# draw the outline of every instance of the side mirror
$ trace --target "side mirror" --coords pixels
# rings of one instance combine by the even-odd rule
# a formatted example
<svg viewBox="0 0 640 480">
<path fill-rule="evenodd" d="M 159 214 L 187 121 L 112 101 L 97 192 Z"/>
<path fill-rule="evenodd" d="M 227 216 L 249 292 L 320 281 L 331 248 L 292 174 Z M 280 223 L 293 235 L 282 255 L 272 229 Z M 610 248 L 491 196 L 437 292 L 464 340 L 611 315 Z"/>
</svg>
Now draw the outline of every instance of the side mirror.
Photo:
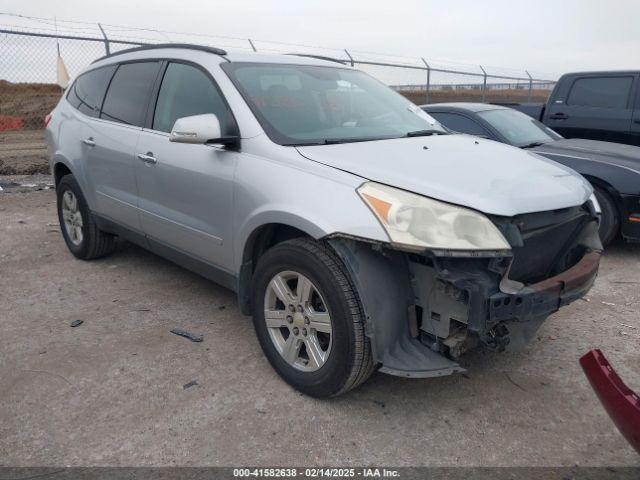
<svg viewBox="0 0 640 480">
<path fill-rule="evenodd" d="M 222 136 L 220 123 L 216 115 L 210 113 L 179 118 L 175 122 L 169 138 L 171 142 L 195 144 L 208 144 L 235 145 L 239 142 L 239 136 Z"/>
</svg>

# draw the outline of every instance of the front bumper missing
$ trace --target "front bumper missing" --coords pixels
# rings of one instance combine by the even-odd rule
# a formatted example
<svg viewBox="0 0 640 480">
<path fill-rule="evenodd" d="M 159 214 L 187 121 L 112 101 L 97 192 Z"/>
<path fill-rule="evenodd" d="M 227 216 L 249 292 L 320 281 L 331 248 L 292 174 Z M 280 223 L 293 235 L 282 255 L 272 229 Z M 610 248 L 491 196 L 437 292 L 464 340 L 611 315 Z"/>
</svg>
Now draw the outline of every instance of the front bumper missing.
<svg viewBox="0 0 640 480">
<path fill-rule="evenodd" d="M 601 253 L 601 245 L 597 236 L 597 224 L 592 220 L 576 237 L 566 251 L 582 254 L 567 265 L 563 271 L 536 283 L 525 284 L 508 280 L 510 257 L 476 258 L 439 257 L 433 254 L 414 254 L 388 248 L 381 244 L 374 244 L 337 236 L 327 239 L 348 270 L 360 297 L 366 318 L 365 331 L 371 342 L 373 356 L 383 372 L 406 377 L 426 377 L 446 375 L 464 370 L 457 361 L 459 356 L 479 343 L 497 350 L 518 350 L 531 340 L 544 320 L 561 307 L 581 297 L 591 288 L 597 275 Z"/>
<path fill-rule="evenodd" d="M 491 267 L 481 261 L 458 261 L 450 259 L 445 262 L 436 260 L 434 269 L 420 265 L 412 267 L 412 275 L 417 281 L 416 297 L 418 305 L 423 312 L 421 330 L 432 337 L 431 342 L 441 343 L 450 348 L 443 351 L 455 359 L 476 342 L 469 342 L 460 334 L 463 330 L 469 337 L 473 337 L 492 349 L 518 351 L 531 341 L 544 320 L 560 308 L 584 296 L 592 286 L 597 275 L 601 254 L 600 250 L 587 250 L 576 264 L 562 272 L 542 281 L 526 285 L 508 280 L 507 275 L 491 271 Z M 445 290 L 452 290 L 448 296 L 433 296 L 434 279 L 444 285 Z M 433 270 L 431 278 L 423 272 Z M 453 339 L 458 339 L 451 348 Z"/>
</svg>

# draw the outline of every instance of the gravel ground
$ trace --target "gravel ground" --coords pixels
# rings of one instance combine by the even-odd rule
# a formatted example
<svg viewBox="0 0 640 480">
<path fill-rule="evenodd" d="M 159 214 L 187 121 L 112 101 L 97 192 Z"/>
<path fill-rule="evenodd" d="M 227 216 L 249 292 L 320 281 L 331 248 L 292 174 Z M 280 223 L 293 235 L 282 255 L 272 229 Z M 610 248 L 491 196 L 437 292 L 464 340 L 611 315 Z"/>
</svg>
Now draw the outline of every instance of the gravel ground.
<svg viewBox="0 0 640 480">
<path fill-rule="evenodd" d="M 0 192 L 0 466 L 67 465 L 77 466 L 188 465 L 335 465 L 598 466 L 640 466 L 640 459 L 613 426 L 579 369 L 578 358 L 590 348 L 601 347 L 630 387 L 640 391 L 640 245 L 616 244 L 606 252 L 599 278 L 587 301 L 578 301 L 547 320 L 536 341 L 521 354 L 470 353 L 466 358 L 468 374 L 435 379 L 411 380 L 377 374 L 358 390 L 337 399 L 321 401 L 302 396 L 280 381 L 261 353 L 249 319 L 239 313 L 234 294 L 139 248 L 128 246 L 108 258 L 92 262 L 77 261 L 66 250 L 57 225 L 53 190 Z M 203 343 L 193 343 L 168 332 L 176 326 L 205 336 Z M 72 320 L 84 320 L 80 327 L 69 327 Z"/>
</svg>

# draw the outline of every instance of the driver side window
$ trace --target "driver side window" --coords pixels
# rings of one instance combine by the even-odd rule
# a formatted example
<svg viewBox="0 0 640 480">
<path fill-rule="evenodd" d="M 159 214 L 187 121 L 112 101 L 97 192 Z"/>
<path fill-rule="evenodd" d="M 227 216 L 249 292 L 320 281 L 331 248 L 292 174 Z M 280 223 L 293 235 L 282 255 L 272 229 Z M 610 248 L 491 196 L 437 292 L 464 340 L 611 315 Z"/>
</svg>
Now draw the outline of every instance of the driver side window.
<svg viewBox="0 0 640 480">
<path fill-rule="evenodd" d="M 475 121 L 465 116 L 455 113 L 446 113 L 428 112 L 439 122 L 446 127 L 458 133 L 462 133 L 472 135 L 491 138 L 490 133 L 481 125 Z"/>
<path fill-rule="evenodd" d="M 164 74 L 155 109 L 152 129 L 169 133 L 177 119 L 189 116 L 212 113 L 218 117 L 223 135 L 230 135 L 234 133 L 235 125 L 232 115 L 219 90 L 205 73 L 194 66 L 178 63 L 169 63 Z"/>
</svg>

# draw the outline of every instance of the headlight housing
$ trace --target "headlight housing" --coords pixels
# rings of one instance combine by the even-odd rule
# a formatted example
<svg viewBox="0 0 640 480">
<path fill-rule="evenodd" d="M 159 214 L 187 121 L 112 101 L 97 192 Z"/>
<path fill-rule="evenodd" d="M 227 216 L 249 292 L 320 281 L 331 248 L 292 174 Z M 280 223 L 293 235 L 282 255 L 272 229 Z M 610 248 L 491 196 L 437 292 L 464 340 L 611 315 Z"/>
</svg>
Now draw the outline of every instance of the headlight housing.
<svg viewBox="0 0 640 480">
<path fill-rule="evenodd" d="M 469 209 L 449 204 L 374 182 L 366 182 L 357 189 L 358 194 L 374 213 L 389 236 L 392 243 L 402 247 L 414 250 L 423 250 L 427 249 L 451 251 L 499 251 L 510 250 L 511 247 L 499 230 L 486 216 Z"/>
</svg>

